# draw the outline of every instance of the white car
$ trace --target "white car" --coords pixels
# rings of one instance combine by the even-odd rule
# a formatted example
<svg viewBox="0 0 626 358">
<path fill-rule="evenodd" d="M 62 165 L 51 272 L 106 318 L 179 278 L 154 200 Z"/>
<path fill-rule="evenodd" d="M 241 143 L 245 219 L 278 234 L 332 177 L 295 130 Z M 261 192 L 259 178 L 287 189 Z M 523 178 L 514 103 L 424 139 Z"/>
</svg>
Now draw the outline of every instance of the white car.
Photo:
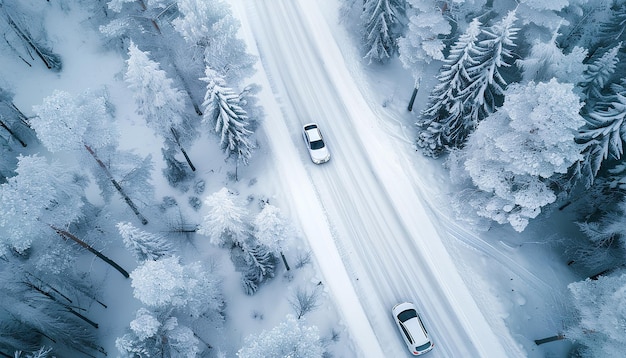
<svg viewBox="0 0 626 358">
<path fill-rule="evenodd" d="M 318 127 L 317 123 L 309 123 L 303 126 L 303 137 L 308 150 L 310 156 L 312 160 L 315 164 L 321 164 L 327 162 L 330 158 L 330 154 L 322 136 L 321 132 Z"/>
<path fill-rule="evenodd" d="M 412 354 L 417 356 L 428 352 L 432 350 L 434 345 L 430 339 L 426 329 L 418 313 L 414 304 L 407 302 L 396 304 L 392 309 L 392 313 L 395 321 L 407 346 Z"/>
</svg>

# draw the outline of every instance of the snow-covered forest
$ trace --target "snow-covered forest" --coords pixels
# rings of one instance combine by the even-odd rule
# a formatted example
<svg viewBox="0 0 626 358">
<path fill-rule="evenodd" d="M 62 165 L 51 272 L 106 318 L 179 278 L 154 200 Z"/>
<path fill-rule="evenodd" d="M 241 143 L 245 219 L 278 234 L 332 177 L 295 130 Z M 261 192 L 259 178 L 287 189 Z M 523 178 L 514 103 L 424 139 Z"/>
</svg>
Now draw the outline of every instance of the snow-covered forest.
<svg viewBox="0 0 626 358">
<path fill-rule="evenodd" d="M 247 52 L 244 42 L 236 36 L 240 27 L 227 2 L 194 0 L 164 1 L 143 0 L 79 1 L 66 2 L 0 1 L 3 61 L 24 71 L 47 71 L 61 78 L 72 70 L 57 51 L 46 27 L 49 14 L 80 20 L 81 31 L 97 33 L 96 52 L 112 52 L 124 59 L 122 69 L 111 79 L 127 89 L 135 128 L 123 123 L 119 101 L 108 85 L 81 88 L 75 92 L 56 88 L 31 108 L 20 108 L 14 101 L 15 96 L 28 97 L 29 93 L 16 93 L 16 86 L 5 72 L 0 89 L 1 148 L 0 171 L 1 285 L 4 294 L 0 304 L 0 356 L 11 357 L 87 356 L 162 357 L 230 356 L 238 352 L 241 357 L 271 356 L 282 350 L 304 352 L 301 356 L 319 356 L 332 350 L 332 342 L 339 340 L 340 326 L 323 332 L 314 324 L 305 323 L 303 318 L 321 305 L 332 305 L 317 285 L 308 283 L 316 274 L 311 269 L 311 255 L 305 247 L 290 249 L 288 260 L 284 253 L 298 234 L 278 207 L 271 204 L 267 193 L 255 189 L 255 168 L 241 176 L 240 171 L 254 160 L 258 123 L 264 115 L 256 96 L 259 87 L 250 81 L 257 58 Z M 229 329 L 245 331 L 248 321 L 235 322 L 239 315 L 228 317 L 228 306 L 236 303 L 226 276 L 239 277 L 235 284 L 242 295 L 252 297 L 274 278 L 287 283 L 283 297 L 287 297 L 289 312 L 259 337 L 229 341 Z M 128 149 L 127 136 L 154 145 L 159 157 Z M 262 321 L 265 314 L 260 310 L 247 319 Z M 219 264 L 221 257 L 230 258 L 226 268 Z M 210 153 L 191 152 L 194 145 Z"/>
<path fill-rule="evenodd" d="M 240 24 L 226 0 L 134 0 L 0 1 L 1 56 L 0 99 L 0 207 L 0 357 L 106 356 L 137 357 L 315 357 L 350 356 L 351 344 L 341 323 L 333 320 L 334 304 L 316 270 L 304 237 L 263 188 L 264 152 L 257 134 L 266 113 L 254 77 L 259 59 L 250 53 L 239 34 Z M 563 226 L 553 244 L 579 280 L 568 285 L 573 315 L 549 341 L 565 339 L 572 341 L 572 357 L 621 357 L 626 346 L 626 196 L 626 165 L 622 161 L 626 111 L 625 52 L 626 0 L 342 0 L 339 20 L 353 36 L 364 66 L 377 69 L 399 61 L 416 85 L 409 107 L 416 154 L 444 166 L 454 186 L 453 206 L 458 220 L 478 231 L 506 225 L 521 233 L 535 220 L 558 215 Z M 96 54 L 114 53 L 123 66 L 101 85 L 96 80 L 81 88 L 50 88 L 50 92 L 34 94 L 17 81 L 31 77 L 55 83 L 71 72 L 76 63 L 60 50 L 58 35 L 51 34 L 50 13 L 79 19 L 79 32 L 92 33 Z M 276 315 L 253 308 L 262 300 L 276 300 Z M 42 97 L 28 109 L 20 107 L 16 98 L 33 98 Z M 90 72 L 78 75 L 87 79 L 106 69 L 90 63 Z M 261 323 L 254 332 L 241 317 Z M 134 142 L 155 146 L 138 150 Z M 325 318 L 314 316 L 323 306 Z"/>
<path fill-rule="evenodd" d="M 454 200 L 459 219 L 486 230 L 497 224 L 509 225 L 518 232 L 523 232 L 531 220 L 558 214 L 569 217 L 558 246 L 573 271 L 588 279 L 569 285 L 577 316 L 558 336 L 577 342 L 574 355 L 588 357 L 620 357 L 626 346 L 624 327 L 626 316 L 622 308 L 626 301 L 624 281 L 626 260 L 623 143 L 626 138 L 623 121 L 626 110 L 624 74 L 626 61 L 624 48 L 626 2 L 619 0 L 508 1 L 490 0 L 433 1 L 427 0 L 365 0 L 343 2 L 350 27 L 360 34 L 362 56 L 371 64 L 386 64 L 398 58 L 414 78 L 419 93 L 429 96 L 425 108 L 413 108 L 416 128 L 415 144 L 423 155 L 435 158 L 446 166 L 457 188 Z M 425 69 L 435 66 L 438 70 L 434 82 Z"/>
</svg>

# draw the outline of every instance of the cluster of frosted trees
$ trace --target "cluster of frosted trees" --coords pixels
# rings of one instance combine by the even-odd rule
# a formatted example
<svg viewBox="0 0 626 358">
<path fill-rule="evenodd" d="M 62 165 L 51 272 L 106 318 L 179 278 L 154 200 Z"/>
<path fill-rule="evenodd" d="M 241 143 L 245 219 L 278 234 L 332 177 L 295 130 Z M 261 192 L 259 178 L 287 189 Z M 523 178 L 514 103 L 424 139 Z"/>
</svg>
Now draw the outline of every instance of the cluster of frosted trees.
<svg viewBox="0 0 626 358">
<path fill-rule="evenodd" d="M 416 110 L 416 145 L 425 155 L 445 159 L 453 182 L 459 185 L 456 206 L 462 217 L 477 218 L 476 222 L 507 224 L 521 233 L 533 219 L 553 210 L 571 210 L 582 235 L 568 241 L 566 252 L 571 263 L 580 264 L 595 279 L 599 272 L 607 277 L 572 284 L 570 288 L 582 319 L 565 335 L 582 343 L 585 356 L 619 357 L 624 344 L 622 327 L 626 324 L 626 315 L 612 310 L 626 303 L 622 271 L 626 258 L 625 165 L 623 161 L 626 106 L 626 83 L 623 78 L 626 55 L 623 46 L 625 38 L 626 0 L 508 1 L 467 0 L 453 1 L 416 0 L 364 0 L 345 4 L 359 14 L 363 54 L 366 62 L 386 63 L 396 54 L 406 69 L 412 72 L 420 91 L 429 91 L 427 106 Z M 431 78 L 422 78 L 427 63 L 441 67 L 434 83 Z"/>
<path fill-rule="evenodd" d="M 91 317 L 96 310 L 108 310 L 96 283 L 84 271 L 79 259 L 85 252 L 95 256 L 94 268 L 98 273 L 102 267 L 111 267 L 132 286 L 134 295 L 143 305 L 136 313 L 126 333 L 117 339 L 116 344 L 122 356 L 193 356 L 211 347 L 206 336 L 194 328 L 200 318 L 217 326 L 221 325 L 224 302 L 221 292 L 221 280 L 211 265 L 183 261 L 169 238 L 140 229 L 136 225 L 164 225 L 164 210 L 158 210 L 150 180 L 153 174 L 153 160 L 119 148 L 114 106 L 109 100 L 106 88 L 86 90 L 80 94 L 56 90 L 26 114 L 13 103 L 14 93 L 3 82 L 0 92 L 0 279 L 4 294 L 0 304 L 0 355 L 9 357 L 84 356 L 110 354 L 97 344 L 99 323 Z M 167 167 L 163 173 L 174 187 L 194 179 L 195 166 L 186 151 L 204 130 L 216 135 L 225 154 L 237 164 L 247 165 L 253 154 L 256 122 L 262 115 L 254 97 L 257 88 L 241 85 L 253 72 L 254 58 L 246 53 L 245 44 L 235 36 L 239 26 L 226 2 L 190 0 L 166 1 L 89 1 L 75 0 L 62 6 L 79 7 L 92 13 L 88 20 L 103 34 L 105 45 L 127 56 L 124 79 L 134 97 L 137 113 L 164 143 L 162 151 Z M 43 19 L 46 7 L 60 5 L 0 1 L 0 29 L 3 33 L 2 51 L 29 67 L 41 66 L 64 75 L 60 57 L 47 45 Z M 277 235 L 286 234 L 270 224 L 272 214 L 257 218 L 258 242 L 241 246 L 246 255 L 248 286 L 254 292 L 260 282 L 273 275 Z M 105 252 L 109 246 L 118 246 L 122 241 L 137 260 L 138 267 L 130 273 Z M 119 199 L 137 223 L 120 220 L 112 206 Z M 88 186 L 97 186 L 98 200 L 88 199 Z M 185 159 L 184 163 L 175 158 L 179 152 Z"/>
</svg>

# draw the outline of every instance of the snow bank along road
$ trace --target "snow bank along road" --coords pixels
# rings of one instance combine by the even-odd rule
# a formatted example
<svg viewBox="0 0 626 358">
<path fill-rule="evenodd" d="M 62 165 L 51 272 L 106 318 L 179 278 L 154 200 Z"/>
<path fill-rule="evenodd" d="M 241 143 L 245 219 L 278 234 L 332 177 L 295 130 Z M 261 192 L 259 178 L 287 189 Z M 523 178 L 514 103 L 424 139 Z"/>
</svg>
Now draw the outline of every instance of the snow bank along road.
<svg viewBox="0 0 626 358">
<path fill-rule="evenodd" d="M 260 0 L 252 1 L 232 0 L 236 12 L 245 16 L 244 31 L 253 36 L 274 93 L 280 104 L 280 110 L 268 110 L 268 119 L 264 124 L 265 131 L 273 133 L 270 143 L 277 161 L 278 176 L 284 178 L 284 187 L 291 199 L 323 272 L 326 282 L 353 337 L 359 357 L 398 357 L 409 356 L 390 315 L 391 306 L 406 299 L 416 303 L 437 346 L 430 355 L 434 357 L 505 357 L 509 356 L 479 310 L 441 242 L 439 236 L 412 183 L 393 156 L 394 146 L 390 138 L 378 134 L 376 119 L 351 79 L 338 48 L 314 0 Z M 321 167 L 310 163 L 302 143 L 300 131 L 302 124 L 313 121 L 319 123 L 331 150 L 331 161 Z M 335 257 L 343 269 L 335 272 L 325 267 Z M 284 134 L 288 139 L 275 139 Z"/>
</svg>

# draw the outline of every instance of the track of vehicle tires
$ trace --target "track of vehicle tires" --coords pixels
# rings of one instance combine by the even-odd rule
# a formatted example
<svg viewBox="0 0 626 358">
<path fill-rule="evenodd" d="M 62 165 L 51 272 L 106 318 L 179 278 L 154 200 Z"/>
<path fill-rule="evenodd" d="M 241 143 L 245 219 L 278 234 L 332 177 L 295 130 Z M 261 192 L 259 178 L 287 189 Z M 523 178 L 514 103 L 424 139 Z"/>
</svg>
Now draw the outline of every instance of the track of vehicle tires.
<svg viewBox="0 0 626 358">
<path fill-rule="evenodd" d="M 401 301 L 415 301 L 436 344 L 431 357 L 505 357 L 504 350 L 479 310 L 457 272 L 439 238 L 438 225 L 433 224 L 409 178 L 393 157 L 382 159 L 374 151 L 393 153 L 392 142 L 387 138 L 372 137 L 373 131 L 358 128 L 376 126 L 376 120 L 358 91 L 345 90 L 351 81 L 341 63 L 332 63 L 338 50 L 323 21 L 308 22 L 314 17 L 315 3 L 308 0 L 257 0 L 246 4 L 247 17 L 256 40 L 262 63 L 282 110 L 284 124 L 293 140 L 294 147 L 284 149 L 298 152 L 320 205 L 311 203 L 311 210 L 321 210 L 329 226 L 333 241 L 329 249 L 337 249 L 349 275 L 354 290 L 385 357 L 409 356 L 390 315 L 391 306 Z M 310 163 L 301 138 L 301 125 L 308 122 L 318 122 L 331 152 L 331 161 L 319 167 Z M 355 332 L 354 339 L 358 348 L 361 337 Z M 303 200 L 295 194 L 291 200 Z M 366 357 L 370 352 L 358 352 Z M 346 98 L 343 93 L 354 94 Z"/>
</svg>

